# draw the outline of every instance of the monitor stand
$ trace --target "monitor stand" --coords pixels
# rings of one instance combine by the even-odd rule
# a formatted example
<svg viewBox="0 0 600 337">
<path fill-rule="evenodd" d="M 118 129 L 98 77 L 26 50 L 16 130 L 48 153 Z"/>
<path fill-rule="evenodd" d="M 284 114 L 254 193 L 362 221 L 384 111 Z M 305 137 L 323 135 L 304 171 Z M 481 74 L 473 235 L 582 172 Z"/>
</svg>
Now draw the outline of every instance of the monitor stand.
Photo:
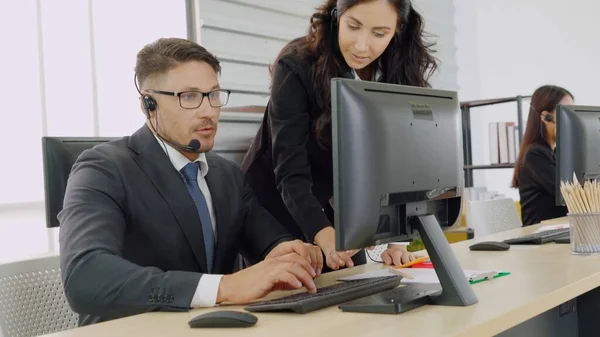
<svg viewBox="0 0 600 337">
<path fill-rule="evenodd" d="M 466 306 L 475 304 L 478 300 L 447 240 L 437 220 L 433 214 L 411 217 L 413 228 L 417 228 L 441 284 L 412 284 L 345 303 L 339 306 L 341 310 L 349 312 L 386 313 L 401 313 L 428 304 L 454 306 Z"/>
</svg>

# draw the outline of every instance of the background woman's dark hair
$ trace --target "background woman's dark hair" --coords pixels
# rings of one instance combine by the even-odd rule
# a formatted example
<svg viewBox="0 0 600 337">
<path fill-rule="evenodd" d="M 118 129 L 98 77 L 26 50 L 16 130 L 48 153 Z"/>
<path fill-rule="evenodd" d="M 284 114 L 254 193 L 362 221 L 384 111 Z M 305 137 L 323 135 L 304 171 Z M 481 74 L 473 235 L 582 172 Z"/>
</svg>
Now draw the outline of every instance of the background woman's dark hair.
<svg viewBox="0 0 600 337">
<path fill-rule="evenodd" d="M 520 169 L 524 162 L 527 151 L 532 144 L 548 144 L 543 137 L 544 127 L 540 117 L 543 111 L 554 112 L 556 107 L 564 97 L 569 96 L 574 99 L 573 95 L 567 90 L 561 87 L 549 85 L 545 85 L 537 89 L 532 96 L 530 104 L 530 109 L 526 129 L 521 142 L 520 149 L 515 165 L 512 182 L 512 187 L 517 189 L 519 184 L 518 177 Z"/>
<path fill-rule="evenodd" d="M 350 70 L 346 64 L 339 50 L 337 39 L 337 32 L 338 22 L 332 19 L 332 10 L 336 7 L 338 19 L 348 9 L 360 3 L 372 1 L 373 0 L 328 0 L 311 16 L 310 27 L 307 35 L 294 40 L 284 47 L 277 58 L 277 62 L 281 57 L 290 53 L 297 53 L 311 64 L 311 76 L 317 107 L 321 113 L 314 126 L 314 131 L 321 146 L 329 148 L 331 141 L 331 79 L 335 77 L 342 77 Z M 422 17 L 412 6 L 410 0 L 386 0 L 397 9 L 399 20 L 399 26 L 389 45 L 379 59 L 372 62 L 369 66 L 368 72 L 374 74 L 379 66 L 382 75 L 381 82 L 422 87 L 429 87 L 429 78 L 437 68 L 437 60 L 433 57 L 431 47 L 435 44 L 426 42 L 424 36 L 424 22 Z"/>
</svg>

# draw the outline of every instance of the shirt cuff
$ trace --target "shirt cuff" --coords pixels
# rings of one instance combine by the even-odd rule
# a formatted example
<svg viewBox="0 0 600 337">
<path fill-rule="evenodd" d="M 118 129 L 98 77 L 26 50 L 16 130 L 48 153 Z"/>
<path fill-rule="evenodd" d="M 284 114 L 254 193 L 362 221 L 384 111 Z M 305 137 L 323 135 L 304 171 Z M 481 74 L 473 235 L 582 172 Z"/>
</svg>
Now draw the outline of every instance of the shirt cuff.
<svg viewBox="0 0 600 337">
<path fill-rule="evenodd" d="M 190 306 L 192 308 L 211 307 L 215 307 L 220 283 L 222 276 L 224 275 L 210 274 L 203 274 L 200 279 L 197 287 L 192 299 Z"/>
<path fill-rule="evenodd" d="M 408 246 L 410 245 L 410 242 L 389 242 L 387 247 L 395 245 Z"/>
</svg>

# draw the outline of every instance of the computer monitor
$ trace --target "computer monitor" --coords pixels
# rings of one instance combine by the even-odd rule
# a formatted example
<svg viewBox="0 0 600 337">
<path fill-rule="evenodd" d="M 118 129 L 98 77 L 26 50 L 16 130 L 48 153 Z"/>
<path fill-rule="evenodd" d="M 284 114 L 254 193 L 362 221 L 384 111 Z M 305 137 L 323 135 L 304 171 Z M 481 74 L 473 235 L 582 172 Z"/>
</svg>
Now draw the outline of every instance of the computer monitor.
<svg viewBox="0 0 600 337">
<path fill-rule="evenodd" d="M 476 303 L 477 299 L 443 232 L 457 224 L 461 211 L 461 193 L 463 182 L 461 116 L 456 92 L 347 79 L 332 79 L 332 138 L 334 177 L 334 207 L 337 250 L 344 250 L 362 248 L 391 241 L 408 240 L 420 234 L 440 280 L 441 290 L 432 295 L 408 296 L 411 298 L 395 299 L 395 304 L 405 301 L 405 308 L 415 308 L 415 302 L 463 306 Z M 378 311 L 377 305 L 343 305 L 342 309 L 348 311 Z M 360 303 L 369 301 L 361 298 Z"/>
<path fill-rule="evenodd" d="M 72 166 L 83 151 L 105 142 L 116 139 L 117 138 L 63 137 L 42 137 L 43 170 L 44 176 L 45 202 L 46 228 L 59 227 L 59 223 L 57 217 L 58 213 L 62 210 L 64 197 L 68 179 Z"/>
<path fill-rule="evenodd" d="M 560 181 L 573 181 L 573 176 L 574 172 L 579 181 L 592 180 L 600 178 L 600 106 L 561 105 L 557 105 L 556 114 L 556 151 L 555 156 L 556 160 L 555 189 L 555 193 L 556 205 L 561 206 L 565 205 L 560 189 Z"/>
</svg>

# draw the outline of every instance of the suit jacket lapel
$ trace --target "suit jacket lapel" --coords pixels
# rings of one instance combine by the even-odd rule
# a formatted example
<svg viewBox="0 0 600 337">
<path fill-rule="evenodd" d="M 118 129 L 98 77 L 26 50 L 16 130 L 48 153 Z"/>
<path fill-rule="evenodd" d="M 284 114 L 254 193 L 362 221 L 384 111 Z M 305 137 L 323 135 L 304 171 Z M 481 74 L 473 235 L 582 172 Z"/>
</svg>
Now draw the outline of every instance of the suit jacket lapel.
<svg viewBox="0 0 600 337">
<path fill-rule="evenodd" d="M 159 145 L 154 136 L 145 125 L 133 135 L 130 140 L 130 148 L 137 154 L 132 157 L 155 186 L 161 196 L 171 209 L 177 222 L 184 234 L 200 266 L 200 270 L 206 272 L 208 268 L 207 267 L 202 228 L 196 207 L 179 173 L 173 166 L 164 150 Z"/>
<path fill-rule="evenodd" d="M 215 212 L 217 236 L 216 248 L 214 266 L 214 273 L 221 273 L 228 272 L 223 270 L 224 259 L 230 255 L 225 251 L 228 246 L 227 242 L 231 238 L 226 234 L 229 233 L 228 227 L 231 222 L 229 216 L 225 213 L 226 207 L 229 203 L 227 199 L 227 187 L 223 185 L 223 181 L 218 163 L 211 159 L 211 156 L 207 156 L 207 161 L 209 165 L 209 169 L 205 178 L 210 191 L 213 207 Z"/>
</svg>

